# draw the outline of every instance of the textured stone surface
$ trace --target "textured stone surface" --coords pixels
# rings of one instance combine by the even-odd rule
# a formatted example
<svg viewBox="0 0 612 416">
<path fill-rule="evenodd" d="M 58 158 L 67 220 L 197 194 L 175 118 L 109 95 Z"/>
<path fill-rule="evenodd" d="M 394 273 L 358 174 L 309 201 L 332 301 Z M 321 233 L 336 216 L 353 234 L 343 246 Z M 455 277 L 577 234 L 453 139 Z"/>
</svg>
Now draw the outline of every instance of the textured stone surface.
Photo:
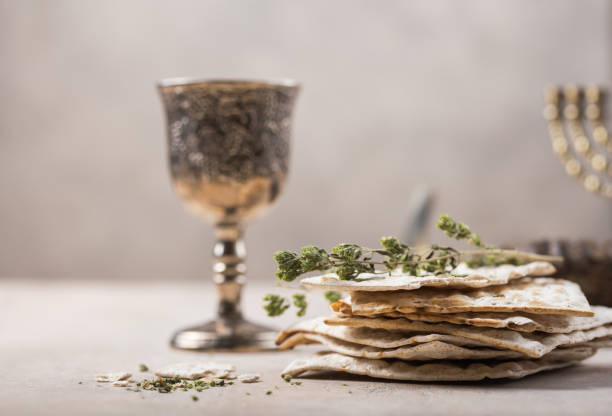
<svg viewBox="0 0 612 416">
<path fill-rule="evenodd" d="M 446 415 L 450 414 L 497 415 L 559 415 L 582 414 L 591 416 L 608 414 L 612 403 L 612 350 L 603 350 L 577 367 L 538 375 L 516 381 L 473 383 L 410 383 L 375 381 L 370 379 L 340 375 L 301 379 L 302 386 L 290 386 L 279 377 L 280 372 L 291 359 L 309 356 L 317 348 L 302 348 L 289 352 L 241 354 L 220 353 L 214 354 L 188 353 L 169 349 L 167 343 L 170 333 L 178 327 L 205 317 L 212 302 L 212 287 L 205 285 L 112 285 L 102 282 L 63 282 L 53 285 L 37 281 L 0 280 L 0 304 L 4 310 L 0 318 L 0 414 L 61 414 L 66 416 L 85 414 L 115 415 L 132 414 L 163 415 L 169 414 L 194 415 L 210 414 L 283 416 L 320 414 L 351 415 L 395 414 Z M 193 403 L 190 392 L 163 394 L 152 392 L 136 393 L 94 381 L 94 374 L 111 371 L 131 371 L 137 380 L 145 374 L 138 371 L 138 365 L 145 362 L 152 370 L 168 363 L 200 359 L 231 363 L 237 366 L 237 373 L 260 373 L 263 381 L 253 384 L 236 383 L 232 386 L 207 390 L 197 394 L 200 400 Z M 266 322 L 258 300 L 268 287 L 249 287 L 246 294 L 248 314 L 255 319 Z M 325 304 L 313 293 L 312 316 L 325 311 Z M 277 322 L 279 326 L 288 324 L 296 318 L 288 315 Z"/>
</svg>

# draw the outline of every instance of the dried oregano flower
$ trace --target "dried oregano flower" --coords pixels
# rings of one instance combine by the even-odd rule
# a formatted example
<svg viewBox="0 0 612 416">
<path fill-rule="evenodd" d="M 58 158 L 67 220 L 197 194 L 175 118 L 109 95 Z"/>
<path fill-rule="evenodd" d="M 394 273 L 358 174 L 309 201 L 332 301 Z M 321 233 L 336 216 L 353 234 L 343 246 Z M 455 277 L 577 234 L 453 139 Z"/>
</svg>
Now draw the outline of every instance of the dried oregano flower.
<svg viewBox="0 0 612 416">
<path fill-rule="evenodd" d="M 342 294 L 340 292 L 336 291 L 329 290 L 324 292 L 324 296 L 330 304 L 338 301 L 342 298 Z"/>
<path fill-rule="evenodd" d="M 286 298 L 284 298 L 278 295 L 272 294 L 268 294 L 264 296 L 263 301 L 268 303 L 264 303 L 264 308 L 270 317 L 278 316 L 284 313 L 286 309 L 290 306 Z"/>
<path fill-rule="evenodd" d="M 293 297 L 293 305 L 298 309 L 296 313 L 297 316 L 300 317 L 304 316 L 306 312 L 308 305 L 304 294 L 294 294 Z"/>
</svg>

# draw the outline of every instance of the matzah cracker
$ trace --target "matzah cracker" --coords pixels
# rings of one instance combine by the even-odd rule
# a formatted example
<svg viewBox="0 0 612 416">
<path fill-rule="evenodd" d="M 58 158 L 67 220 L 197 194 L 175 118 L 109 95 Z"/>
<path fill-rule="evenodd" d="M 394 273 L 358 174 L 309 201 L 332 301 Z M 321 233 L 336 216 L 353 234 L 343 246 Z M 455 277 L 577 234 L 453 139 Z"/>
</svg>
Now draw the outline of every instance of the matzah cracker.
<svg viewBox="0 0 612 416">
<path fill-rule="evenodd" d="M 411 291 L 371 292 L 352 292 L 349 300 L 341 300 L 331 305 L 335 311 L 349 311 L 355 315 L 374 315 L 393 312 L 402 313 L 427 312 L 434 313 L 483 312 L 523 312 L 537 314 L 557 314 L 579 316 L 593 316 L 587 300 L 577 284 L 566 280 L 547 278 L 527 278 L 500 286 L 492 286 L 481 289 L 459 291 L 455 290 L 427 288 Z"/>
<path fill-rule="evenodd" d="M 587 346 L 582 346 L 554 351 L 543 358 L 532 360 L 518 360 L 487 363 L 469 363 L 446 361 L 438 363 L 414 363 L 398 360 L 379 360 L 347 356 L 336 353 L 322 353 L 306 359 L 299 359 L 291 362 L 281 374 L 296 377 L 308 372 L 327 371 L 336 371 L 385 379 L 419 381 L 471 381 L 506 378 L 517 379 L 542 371 L 566 367 L 572 365 L 593 355 L 597 349 Z"/>
<path fill-rule="evenodd" d="M 353 317 L 349 318 L 330 317 L 323 321 L 328 325 L 344 329 L 326 333 L 324 334 L 348 341 L 359 343 L 360 337 L 379 337 L 382 341 L 375 346 L 391 348 L 402 345 L 402 340 L 415 333 L 446 334 L 481 342 L 493 347 L 520 352 L 530 357 L 538 358 L 562 345 L 574 345 L 600 338 L 612 336 L 612 324 L 600 326 L 586 330 L 580 330 L 565 334 L 561 333 L 552 334 L 546 333 L 526 333 L 509 330 L 440 323 L 433 324 L 402 319 Z M 370 333 L 368 329 L 378 331 Z M 387 330 L 386 334 L 379 332 Z"/>
<path fill-rule="evenodd" d="M 179 363 L 166 366 L 154 372 L 156 376 L 164 378 L 172 378 L 177 377 L 183 379 L 191 379 L 193 380 L 207 377 L 212 378 L 228 378 L 235 369 L 234 365 L 227 364 L 223 364 L 212 362 L 197 362 L 195 363 Z"/>
<path fill-rule="evenodd" d="M 521 358 L 526 358 L 524 354 L 515 351 L 486 348 L 460 346 L 441 341 L 433 341 L 393 348 L 382 348 L 367 346 L 341 340 L 325 335 L 309 333 L 296 333 L 285 340 L 280 349 L 306 344 L 317 343 L 324 345 L 328 349 L 339 354 L 372 359 L 397 359 L 413 361 L 452 360 L 499 360 Z"/>
<path fill-rule="evenodd" d="M 388 331 L 384 329 L 360 328 L 354 328 L 328 325 L 324 323 L 325 318 L 317 318 L 303 321 L 281 332 L 277 338 L 276 342 L 281 350 L 293 347 L 285 342 L 288 337 L 297 333 L 312 333 L 326 335 L 342 340 L 362 345 L 383 348 L 391 348 L 433 341 L 442 341 L 458 345 L 476 347 L 485 347 L 490 345 L 484 342 L 450 334 L 434 333 L 420 333 L 414 332 L 410 333 L 394 331 Z"/>
<path fill-rule="evenodd" d="M 261 376 L 258 374 L 252 374 L 248 373 L 250 374 L 242 374 L 237 376 L 237 380 L 243 383 L 255 383 L 259 381 L 260 381 Z"/>
<path fill-rule="evenodd" d="M 317 289 L 347 291 L 380 291 L 413 290 L 423 287 L 460 288 L 478 288 L 496 285 L 503 285 L 515 279 L 528 276 L 549 276 L 555 273 L 557 269 L 549 262 L 533 262 L 521 266 L 505 265 L 493 267 L 470 268 L 464 263 L 459 264 L 453 271 L 448 274 L 435 276 L 435 275 L 414 276 L 397 272 L 380 274 L 362 273 L 354 280 L 341 280 L 336 274 L 332 273 L 302 279 L 300 283 L 304 286 Z"/>
<path fill-rule="evenodd" d="M 133 375 L 131 373 L 125 372 L 115 372 L 113 373 L 109 373 L 99 374 L 95 376 L 96 383 L 97 382 L 110 382 L 112 383 L 117 381 L 126 380 Z"/>
<path fill-rule="evenodd" d="M 367 317 L 374 318 L 386 317 L 391 318 L 403 318 L 414 321 L 434 322 L 446 322 L 455 324 L 495 328 L 505 328 L 522 332 L 568 333 L 577 330 L 584 330 L 607 324 L 612 322 L 612 309 L 604 306 L 590 306 L 595 317 L 581 317 L 566 315 L 552 315 L 521 313 L 469 312 L 451 314 L 421 313 L 401 313 L 395 312 L 377 315 L 367 315 Z M 338 317 L 352 317 L 351 312 L 348 308 L 343 308 L 344 313 L 339 313 Z"/>
</svg>

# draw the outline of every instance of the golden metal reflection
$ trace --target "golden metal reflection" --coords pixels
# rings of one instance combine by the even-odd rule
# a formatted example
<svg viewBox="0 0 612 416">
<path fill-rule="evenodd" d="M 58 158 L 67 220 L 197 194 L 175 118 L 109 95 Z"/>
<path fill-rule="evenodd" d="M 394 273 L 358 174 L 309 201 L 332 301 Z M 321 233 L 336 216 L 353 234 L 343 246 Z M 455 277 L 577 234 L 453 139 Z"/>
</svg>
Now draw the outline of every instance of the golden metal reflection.
<svg viewBox="0 0 612 416">
<path fill-rule="evenodd" d="M 562 87 L 553 86 L 546 89 L 544 94 L 546 102 L 543 112 L 543 116 L 547 122 L 553 150 L 563 163 L 567 174 L 579 180 L 588 191 L 601 195 L 608 198 L 612 198 L 612 166 L 610 159 L 612 152 L 612 143 L 602 119 L 602 110 L 603 92 L 598 86 L 589 86 L 583 88 L 570 84 Z M 566 130 L 569 134 L 570 140 L 567 139 Z"/>
</svg>

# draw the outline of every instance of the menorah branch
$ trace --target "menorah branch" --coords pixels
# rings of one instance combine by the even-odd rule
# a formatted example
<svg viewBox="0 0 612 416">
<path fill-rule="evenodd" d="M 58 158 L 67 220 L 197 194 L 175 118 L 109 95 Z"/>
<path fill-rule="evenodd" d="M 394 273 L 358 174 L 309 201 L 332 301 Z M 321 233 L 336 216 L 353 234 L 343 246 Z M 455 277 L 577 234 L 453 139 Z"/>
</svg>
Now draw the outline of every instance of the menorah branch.
<svg viewBox="0 0 612 416">
<path fill-rule="evenodd" d="M 567 85 L 563 87 L 550 87 L 545 92 L 546 105 L 543 114 L 548 124 L 548 129 L 553 149 L 563 164 L 568 175 L 578 180 L 589 191 L 612 199 L 612 143 L 602 118 L 602 90 L 596 86 L 591 86 L 584 88 L 573 85 Z"/>
</svg>

